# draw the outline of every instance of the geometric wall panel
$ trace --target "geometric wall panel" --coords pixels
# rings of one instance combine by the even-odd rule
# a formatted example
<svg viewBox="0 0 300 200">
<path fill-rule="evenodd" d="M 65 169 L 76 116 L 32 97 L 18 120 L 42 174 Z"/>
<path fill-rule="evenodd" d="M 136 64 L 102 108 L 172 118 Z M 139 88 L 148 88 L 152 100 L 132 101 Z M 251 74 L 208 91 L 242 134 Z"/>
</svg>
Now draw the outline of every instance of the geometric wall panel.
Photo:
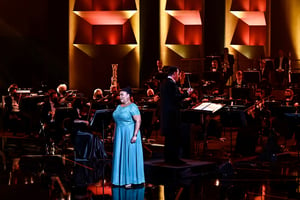
<svg viewBox="0 0 300 200">
<path fill-rule="evenodd" d="M 267 43 L 267 26 L 265 14 L 266 8 L 266 0 L 257 1 L 259 0 L 233 0 L 232 3 L 230 12 L 239 19 L 238 20 L 231 42 L 231 46 L 235 48 L 239 52 L 243 55 L 249 58 L 256 58 L 257 54 L 261 57 L 265 55 L 265 53 L 261 51 Z M 260 52 L 246 52 L 249 51 L 255 51 L 260 46 L 263 48 L 259 48 Z M 248 48 L 251 46 L 256 48 Z M 243 45 L 245 45 L 245 48 L 242 48 Z"/>
</svg>

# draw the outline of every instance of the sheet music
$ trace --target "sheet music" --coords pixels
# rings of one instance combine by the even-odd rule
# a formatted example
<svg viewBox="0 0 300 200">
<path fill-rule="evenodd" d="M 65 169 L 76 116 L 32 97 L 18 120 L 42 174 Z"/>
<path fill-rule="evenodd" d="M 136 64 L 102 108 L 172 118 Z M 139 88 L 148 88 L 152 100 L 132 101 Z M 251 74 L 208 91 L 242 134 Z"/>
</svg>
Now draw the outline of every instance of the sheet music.
<svg viewBox="0 0 300 200">
<path fill-rule="evenodd" d="M 217 111 L 223 107 L 225 105 L 223 104 L 219 104 L 207 102 L 203 103 L 201 103 L 201 104 L 193 108 L 193 109 L 198 110 L 208 111 L 213 113 Z"/>
<path fill-rule="evenodd" d="M 193 109 L 198 110 L 202 110 L 210 104 L 212 103 L 207 103 L 209 102 L 205 103 L 202 103 L 198 106 L 197 106 Z"/>
<path fill-rule="evenodd" d="M 218 104 L 212 103 L 203 109 L 206 111 L 210 111 L 214 113 L 215 112 L 223 107 L 223 105 L 222 104 Z"/>
</svg>

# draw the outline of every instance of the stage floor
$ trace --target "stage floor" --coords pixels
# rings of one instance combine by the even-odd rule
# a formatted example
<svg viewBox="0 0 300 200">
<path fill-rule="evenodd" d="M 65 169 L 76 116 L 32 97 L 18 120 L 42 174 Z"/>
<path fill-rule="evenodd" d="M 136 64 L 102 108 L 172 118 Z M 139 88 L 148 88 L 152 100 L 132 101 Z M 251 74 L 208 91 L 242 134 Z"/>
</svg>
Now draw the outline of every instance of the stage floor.
<svg viewBox="0 0 300 200">
<path fill-rule="evenodd" d="M 224 132 L 225 141 L 213 139 L 208 140 L 206 153 L 203 157 L 201 144 L 194 145 L 200 150 L 187 159 L 182 159 L 187 163 L 180 166 L 167 165 L 163 161 L 163 145 L 156 145 L 144 144 L 151 152 L 146 153 L 145 160 L 145 174 L 146 182 L 144 186 L 137 186 L 129 191 L 122 188 L 112 188 L 110 183 L 111 169 L 111 159 L 88 161 L 75 161 L 72 148 L 68 148 L 63 153 L 59 148 L 56 155 L 45 155 L 41 153 L 44 149 L 44 139 L 26 136 L 21 134 L 14 136 L 10 133 L 2 133 L 0 137 L 2 141 L 0 159 L 0 188 L 1 200 L 7 200 L 24 198 L 33 199 L 94 199 L 113 199 L 113 195 L 120 199 L 125 196 L 143 200 L 164 199 L 234 199 L 291 199 L 300 199 L 299 181 L 300 167 L 297 153 L 293 148 L 293 141 L 287 142 L 287 151 L 276 156 L 273 160 L 267 161 L 259 160 L 262 146 L 258 144 L 256 156 L 242 157 L 238 155 L 230 155 L 232 146 L 235 147 L 236 133 L 232 134 L 232 142 L 230 132 Z M 163 144 L 163 136 L 154 138 L 153 143 Z M 108 142 L 104 148 L 110 152 L 111 146 Z M 262 138 L 262 145 L 266 139 Z"/>
</svg>

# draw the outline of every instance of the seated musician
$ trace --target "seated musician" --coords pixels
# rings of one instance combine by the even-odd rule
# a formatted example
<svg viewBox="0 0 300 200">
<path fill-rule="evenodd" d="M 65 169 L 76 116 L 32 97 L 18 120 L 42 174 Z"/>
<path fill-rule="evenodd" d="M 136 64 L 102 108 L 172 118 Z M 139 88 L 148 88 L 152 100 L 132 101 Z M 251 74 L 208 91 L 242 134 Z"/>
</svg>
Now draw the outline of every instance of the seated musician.
<svg viewBox="0 0 300 200">
<path fill-rule="evenodd" d="M 101 100 L 104 96 L 103 97 L 103 93 L 102 89 L 98 88 L 94 90 L 93 95 L 93 100 L 97 101 Z"/>
<path fill-rule="evenodd" d="M 119 103 L 120 100 L 119 95 L 119 90 L 118 86 L 114 85 L 113 84 L 110 88 L 110 93 L 107 98 L 108 98 L 108 102 L 109 108 L 113 108 L 112 109 L 116 107 Z"/>
<path fill-rule="evenodd" d="M 147 101 L 150 102 L 154 102 L 154 103 L 158 102 L 159 98 L 159 96 L 155 94 L 154 90 L 150 88 L 151 89 L 148 89 L 146 93 L 147 93 L 147 97 L 148 97 Z"/>
<path fill-rule="evenodd" d="M 57 88 L 57 95 L 59 104 L 64 105 L 66 104 L 67 92 L 67 85 L 65 84 L 59 84 Z"/>
<path fill-rule="evenodd" d="M 233 81 L 232 86 L 233 87 L 238 88 L 242 88 L 247 87 L 247 83 L 245 81 L 243 77 L 243 72 L 239 70 L 240 71 L 237 71 L 235 75 L 236 79 L 236 80 Z"/>
<path fill-rule="evenodd" d="M 298 101 L 295 95 L 294 96 L 294 91 L 292 89 L 288 88 L 286 90 L 285 88 L 284 95 L 285 99 L 283 100 L 282 105 L 287 106 L 296 106 L 298 105 Z"/>
<path fill-rule="evenodd" d="M 45 98 L 44 103 L 42 108 L 41 117 L 42 128 L 43 134 L 44 134 L 56 143 L 61 141 L 65 131 L 63 126 L 66 119 L 71 118 L 69 119 L 74 119 L 79 117 L 78 114 L 75 109 L 71 107 L 67 107 L 59 101 L 59 98 L 57 93 L 54 89 L 50 89 L 48 92 L 48 96 Z"/>
<path fill-rule="evenodd" d="M 21 111 L 20 108 L 21 94 L 17 93 L 18 86 L 17 84 L 13 84 L 9 86 L 8 91 L 9 95 L 4 98 L 5 106 L 5 111 L 4 122 L 8 129 L 13 129 L 14 134 L 18 131 L 23 131 L 28 134 L 30 134 L 31 128 L 31 121 L 30 117 L 26 113 Z M 15 130 L 20 128 L 24 130 Z"/>
<path fill-rule="evenodd" d="M 41 116 L 41 120 L 44 125 L 47 126 L 52 123 L 54 122 L 55 112 L 57 107 L 59 107 L 58 99 L 56 91 L 52 89 L 51 88 L 48 92 L 48 95 L 46 99 L 45 97 L 44 103 L 42 109 Z"/>
<path fill-rule="evenodd" d="M 233 73 L 234 57 L 232 54 L 229 54 L 229 50 L 228 48 L 224 48 L 224 53 L 221 57 L 221 61 L 223 70 L 224 79 L 225 85 L 229 79 L 232 75 Z"/>
<path fill-rule="evenodd" d="M 219 74 L 218 79 L 213 81 L 215 81 L 215 88 L 217 88 L 218 92 L 218 94 L 223 94 L 224 90 L 224 87 L 226 83 L 224 81 L 223 70 L 221 66 L 220 68 L 219 60 L 216 59 L 212 60 L 211 69 L 212 72 L 218 72 Z"/>
<path fill-rule="evenodd" d="M 104 96 L 103 93 L 102 89 L 98 88 L 96 88 L 93 93 L 93 97 L 91 103 L 91 107 L 93 110 L 106 109 L 108 108 L 108 102 L 109 104 L 108 100 L 109 102 L 108 96 Z"/>
</svg>

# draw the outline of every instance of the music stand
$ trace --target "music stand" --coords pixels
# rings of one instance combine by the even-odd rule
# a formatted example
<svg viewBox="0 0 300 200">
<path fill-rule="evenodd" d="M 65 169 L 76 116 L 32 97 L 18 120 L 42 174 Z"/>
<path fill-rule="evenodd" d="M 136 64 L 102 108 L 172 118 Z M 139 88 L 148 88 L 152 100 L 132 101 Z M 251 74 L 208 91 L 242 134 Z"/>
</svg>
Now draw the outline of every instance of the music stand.
<svg viewBox="0 0 300 200">
<path fill-rule="evenodd" d="M 206 154 L 207 144 L 207 128 L 208 122 L 206 122 L 204 115 L 205 114 L 213 114 L 218 111 L 226 105 L 224 104 L 215 103 L 209 102 L 203 102 L 205 103 L 201 103 L 193 107 L 192 110 L 197 111 L 195 112 L 200 112 L 202 113 L 201 118 L 201 122 L 204 126 L 204 137 L 203 152 L 204 156 Z"/>
<path fill-rule="evenodd" d="M 232 98 L 235 99 L 250 99 L 250 88 L 239 88 L 233 87 L 232 90 Z"/>
<path fill-rule="evenodd" d="M 102 134 L 104 134 L 105 128 L 108 126 L 111 121 L 112 117 L 112 114 L 113 110 L 111 109 L 103 109 L 99 110 L 96 110 L 92 119 L 90 123 L 90 127 L 95 131 L 102 131 Z M 103 141 L 104 139 L 104 135 L 103 136 Z"/>
<path fill-rule="evenodd" d="M 217 82 L 220 81 L 221 76 L 220 72 L 206 71 L 203 73 L 204 80 L 209 81 L 213 81 Z"/>
<path fill-rule="evenodd" d="M 259 71 L 244 71 L 243 74 L 244 79 L 246 83 L 258 84 L 260 81 L 261 80 L 260 73 Z"/>
<path fill-rule="evenodd" d="M 113 109 L 102 109 L 100 110 L 96 110 L 94 114 L 93 118 L 91 121 L 90 126 L 92 129 L 93 130 L 98 131 L 102 131 L 103 147 L 105 152 L 105 141 L 104 137 L 105 133 L 105 129 L 109 124 L 111 122 Z M 102 180 L 103 188 L 103 195 L 104 193 L 104 175 Z M 105 162 L 106 160 L 105 155 L 103 161 Z M 104 167 L 103 169 L 103 175 L 104 173 Z"/>
</svg>

